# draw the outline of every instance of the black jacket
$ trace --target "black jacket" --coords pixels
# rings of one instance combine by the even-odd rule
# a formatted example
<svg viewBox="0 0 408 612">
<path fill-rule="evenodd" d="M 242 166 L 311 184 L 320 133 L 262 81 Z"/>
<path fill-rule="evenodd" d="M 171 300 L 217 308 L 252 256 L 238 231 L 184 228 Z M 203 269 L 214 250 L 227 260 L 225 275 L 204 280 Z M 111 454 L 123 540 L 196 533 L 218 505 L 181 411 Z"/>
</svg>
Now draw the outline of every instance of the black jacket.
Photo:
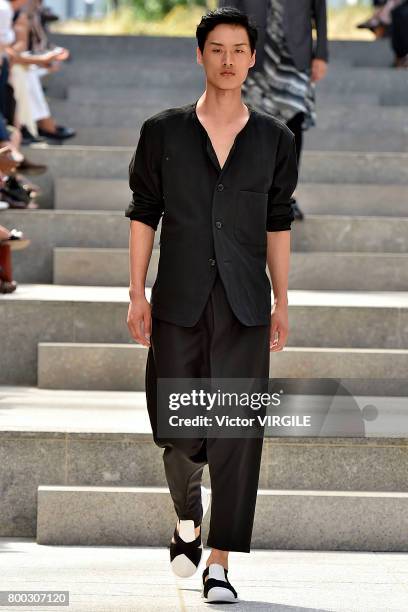
<svg viewBox="0 0 408 612">
<path fill-rule="evenodd" d="M 284 34 L 295 65 L 300 70 L 310 69 L 312 58 L 328 60 L 326 0 L 284 0 Z M 258 40 L 256 48 L 256 62 L 251 71 L 257 71 L 262 67 L 264 55 L 265 33 L 267 16 L 268 0 L 219 0 L 218 4 L 219 8 L 229 6 L 234 7 L 253 17 L 258 27 Z M 317 37 L 315 48 L 313 48 L 312 24 L 315 24 Z"/>
<path fill-rule="evenodd" d="M 129 185 L 134 195 L 125 213 L 126 217 L 143 222 L 156 230 L 163 212 L 158 273 L 151 294 L 152 315 L 181 326 L 192 326 L 198 321 L 208 298 L 218 269 L 233 311 L 243 324 L 249 326 L 269 324 L 271 309 L 271 285 L 266 272 L 267 231 L 290 230 L 292 220 L 291 197 L 297 182 L 297 164 L 293 134 L 283 123 L 249 106 L 251 113 L 249 120 L 237 136 L 225 164 L 221 168 L 207 132 L 196 115 L 196 102 L 182 107 L 166 109 L 149 118 L 143 123 L 138 144 L 129 165 Z"/>
</svg>

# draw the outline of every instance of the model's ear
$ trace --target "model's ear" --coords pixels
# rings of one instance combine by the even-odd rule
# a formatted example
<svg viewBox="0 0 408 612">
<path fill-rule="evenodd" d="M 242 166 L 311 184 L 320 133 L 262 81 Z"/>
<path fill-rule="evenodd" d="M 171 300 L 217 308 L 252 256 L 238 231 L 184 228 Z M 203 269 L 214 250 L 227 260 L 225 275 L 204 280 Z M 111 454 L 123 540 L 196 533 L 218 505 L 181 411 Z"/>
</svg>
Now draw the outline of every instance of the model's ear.
<svg viewBox="0 0 408 612">
<path fill-rule="evenodd" d="M 252 56 L 251 62 L 249 67 L 253 67 L 255 65 L 256 59 L 256 49 L 255 49 Z"/>
<path fill-rule="evenodd" d="M 200 49 L 197 45 L 196 52 L 196 56 L 197 62 L 198 64 L 202 64 L 202 54 Z"/>
</svg>

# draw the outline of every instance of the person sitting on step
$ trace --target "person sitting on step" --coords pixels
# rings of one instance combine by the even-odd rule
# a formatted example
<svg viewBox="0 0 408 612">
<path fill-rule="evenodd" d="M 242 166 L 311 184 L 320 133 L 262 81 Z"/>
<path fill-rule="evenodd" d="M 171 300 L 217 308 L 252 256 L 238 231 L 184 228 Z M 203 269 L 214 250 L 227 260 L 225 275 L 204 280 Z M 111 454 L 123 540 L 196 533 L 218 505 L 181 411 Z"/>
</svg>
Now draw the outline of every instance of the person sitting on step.
<svg viewBox="0 0 408 612">
<path fill-rule="evenodd" d="M 9 230 L 3 226 L 0 225 L 0 294 L 10 293 L 15 291 L 17 287 L 17 282 L 12 277 L 12 268 L 11 251 L 24 249 L 29 245 L 31 241 L 25 237 L 22 231 L 15 228 Z"/>
</svg>

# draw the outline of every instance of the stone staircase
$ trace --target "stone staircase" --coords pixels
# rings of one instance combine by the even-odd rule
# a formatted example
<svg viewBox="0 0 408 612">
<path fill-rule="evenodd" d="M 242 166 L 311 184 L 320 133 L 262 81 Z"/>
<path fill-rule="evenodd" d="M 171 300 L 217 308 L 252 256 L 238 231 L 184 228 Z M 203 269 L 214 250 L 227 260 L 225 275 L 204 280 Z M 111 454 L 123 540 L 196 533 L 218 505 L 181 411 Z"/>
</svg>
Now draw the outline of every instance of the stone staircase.
<svg viewBox="0 0 408 612">
<path fill-rule="evenodd" d="M 79 135 L 63 146 L 31 146 L 30 157 L 48 164 L 50 171 L 38 180 L 44 190 L 39 211 L 1 211 L 1 224 L 22 229 L 33 240 L 29 250 L 16 252 L 13 258 L 18 291 L 0 298 L 0 390 L 0 535 L 35 537 L 42 544 L 167 545 L 175 519 L 158 448 L 152 442 L 144 395 L 144 374 L 147 350 L 131 340 L 126 323 L 128 303 L 128 221 L 123 214 L 130 198 L 126 174 L 143 119 L 164 108 L 197 100 L 204 87 L 201 68 L 195 65 L 193 39 L 57 35 L 54 41 L 71 49 L 72 59 L 63 71 L 49 79 L 47 87 L 58 121 L 76 126 Z M 405 119 L 408 102 L 408 73 L 391 70 L 388 46 L 380 43 L 333 42 L 330 74 L 318 89 L 318 127 L 307 133 L 298 198 L 308 218 L 293 225 L 290 285 L 290 338 L 284 352 L 271 355 L 271 377 L 349 379 L 357 430 L 355 436 L 288 436 L 286 432 L 265 439 L 253 541 L 254 548 L 408 551 L 407 529 L 408 265 L 408 124 Z M 159 230 L 148 273 L 147 298 L 156 274 L 159 251 Z M 350 398 L 339 409 L 345 426 L 350 418 Z M 306 405 L 319 400 L 306 394 L 299 399 Z M 109 60 L 101 53 L 109 43 Z M 210 486 L 207 468 L 203 483 Z M 208 515 L 202 533 L 208 530 Z"/>
</svg>

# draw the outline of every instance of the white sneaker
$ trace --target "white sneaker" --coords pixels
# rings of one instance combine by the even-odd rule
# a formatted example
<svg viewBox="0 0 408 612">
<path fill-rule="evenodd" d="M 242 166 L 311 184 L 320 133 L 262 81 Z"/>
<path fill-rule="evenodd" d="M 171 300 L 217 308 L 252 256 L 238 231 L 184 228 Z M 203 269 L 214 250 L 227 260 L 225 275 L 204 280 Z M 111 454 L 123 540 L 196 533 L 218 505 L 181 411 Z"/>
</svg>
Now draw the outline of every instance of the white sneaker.
<svg viewBox="0 0 408 612">
<path fill-rule="evenodd" d="M 174 542 L 170 541 L 170 561 L 172 570 L 177 576 L 184 577 L 190 577 L 196 572 L 199 566 L 202 556 L 203 549 L 201 537 L 201 524 L 199 536 L 195 536 L 194 520 L 179 520 L 179 529 L 175 528 L 173 536 Z M 203 514 L 203 519 L 210 504 L 210 493 L 205 487 L 201 485 L 201 499 Z"/>
</svg>

